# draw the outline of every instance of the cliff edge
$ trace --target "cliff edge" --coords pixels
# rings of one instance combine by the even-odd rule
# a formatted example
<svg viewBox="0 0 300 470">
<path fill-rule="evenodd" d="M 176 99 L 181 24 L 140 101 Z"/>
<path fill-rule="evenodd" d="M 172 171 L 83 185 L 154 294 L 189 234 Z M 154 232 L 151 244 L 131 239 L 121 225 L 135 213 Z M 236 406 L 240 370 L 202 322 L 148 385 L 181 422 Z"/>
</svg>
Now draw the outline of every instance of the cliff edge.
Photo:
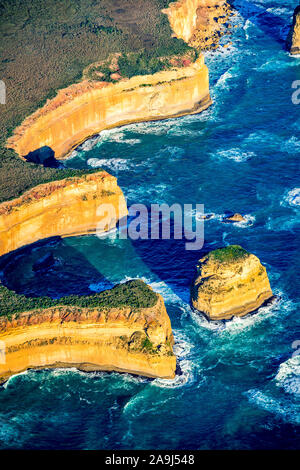
<svg viewBox="0 0 300 470">
<path fill-rule="evenodd" d="M 201 55 L 194 63 L 188 66 L 158 72 L 151 75 L 135 76 L 129 79 L 124 79 L 116 83 L 110 83 L 98 81 L 84 81 L 59 91 L 58 95 L 44 106 L 26 119 L 21 126 L 16 129 L 13 135 L 7 142 L 7 147 L 15 150 L 21 157 L 26 158 L 30 153 L 46 147 L 52 149 L 56 159 L 63 159 L 69 154 L 71 150 L 89 137 L 103 130 L 135 122 L 157 120 L 189 114 L 198 113 L 207 108 L 210 104 L 208 69 L 204 63 L 204 59 Z"/>
<path fill-rule="evenodd" d="M 237 245 L 233 245 L 222 249 L 214 250 L 199 260 L 197 268 L 197 274 L 191 288 L 191 303 L 194 308 L 204 313 L 209 319 L 214 320 L 229 319 L 235 316 L 243 316 L 257 309 L 267 300 L 273 296 L 266 270 L 257 257 Z"/>
<path fill-rule="evenodd" d="M 29 308 L 30 310 L 0 316 L 0 338 L 2 351 L 0 366 L 0 382 L 4 382 L 11 376 L 31 368 L 74 367 L 87 371 L 95 371 L 99 370 L 128 372 L 134 374 L 151 377 L 171 378 L 175 377 L 176 359 L 172 351 L 173 339 L 170 321 L 162 297 L 139 279 L 122 284 L 110 290 L 88 297 L 71 296 L 56 301 L 48 298 L 27 298 L 16 294 L 1 286 L 0 293 L 0 301 L 5 301 L 5 309 L 13 311 Z"/>
<path fill-rule="evenodd" d="M 293 23 L 287 39 L 287 46 L 289 50 L 292 55 L 296 55 L 300 54 L 300 5 L 295 9 L 293 17 Z"/>
<path fill-rule="evenodd" d="M 127 208 L 125 198 L 117 183 L 117 179 L 105 171 L 101 171 L 79 177 L 73 177 L 40 185 L 28 191 L 18 198 L 0 204 L 0 256 L 36 241 L 54 236 L 72 236 L 93 233 L 97 230 L 104 231 L 115 227 L 119 219 L 127 215 Z M 104 214 L 100 208 L 109 203 L 112 211 Z M 101 222 L 106 218 L 106 225 L 101 228 Z"/>
<path fill-rule="evenodd" d="M 217 48 L 221 37 L 230 29 L 229 19 L 232 14 L 232 6 L 225 0 L 180 0 L 170 3 L 168 8 L 162 10 L 168 17 L 172 29 L 176 37 L 182 39 L 192 47 L 202 50 Z"/>
</svg>

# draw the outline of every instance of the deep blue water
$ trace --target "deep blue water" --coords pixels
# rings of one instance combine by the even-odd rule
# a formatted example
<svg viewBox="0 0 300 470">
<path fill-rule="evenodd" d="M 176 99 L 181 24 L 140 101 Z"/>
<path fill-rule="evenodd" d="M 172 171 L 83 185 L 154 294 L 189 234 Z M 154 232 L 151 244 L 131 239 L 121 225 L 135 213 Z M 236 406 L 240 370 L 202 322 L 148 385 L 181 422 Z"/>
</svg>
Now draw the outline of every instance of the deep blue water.
<svg viewBox="0 0 300 470">
<path fill-rule="evenodd" d="M 293 342 L 300 339 L 298 262 L 299 258 L 300 187 L 299 180 L 299 106 L 292 104 L 292 82 L 300 79 L 300 58 L 291 58 L 284 48 L 284 41 L 296 1 L 240 1 L 235 2 L 239 12 L 234 22 L 232 46 L 207 55 L 214 105 L 202 114 L 168 121 L 132 125 L 106 132 L 82 145 L 66 163 L 69 167 L 84 168 L 97 165 L 116 175 L 129 203 L 179 203 L 204 204 L 206 212 L 215 213 L 215 218 L 205 223 L 205 244 L 202 252 L 233 243 L 241 245 L 258 256 L 266 265 L 273 290 L 281 298 L 275 305 L 262 308 L 254 315 L 223 324 L 209 323 L 189 308 L 189 287 L 200 252 L 184 250 L 184 241 L 132 241 L 115 238 L 99 239 L 95 236 L 70 238 L 27 248 L 6 262 L 3 271 L 5 285 L 28 295 L 50 295 L 54 297 L 72 293 L 88 293 L 108 287 L 130 278 L 143 278 L 163 295 L 175 334 L 176 351 L 183 374 L 172 381 L 151 380 L 113 373 L 86 374 L 73 370 L 33 371 L 13 377 L 0 390 L 0 448 L 155 449 L 246 449 L 299 448 L 300 401 L 300 356 L 293 357 Z M 33 263 L 51 251 L 60 262 L 41 276 L 32 271 Z M 227 209 L 245 214 L 249 223 L 228 225 L 221 222 L 221 216 Z"/>
</svg>

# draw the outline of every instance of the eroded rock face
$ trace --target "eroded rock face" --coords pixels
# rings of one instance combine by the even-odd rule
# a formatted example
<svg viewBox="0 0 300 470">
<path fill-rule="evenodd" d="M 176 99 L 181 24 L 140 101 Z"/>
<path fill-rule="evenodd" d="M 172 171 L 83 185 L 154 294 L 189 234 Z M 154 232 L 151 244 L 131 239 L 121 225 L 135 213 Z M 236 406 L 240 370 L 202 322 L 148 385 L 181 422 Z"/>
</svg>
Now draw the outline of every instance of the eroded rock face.
<svg viewBox="0 0 300 470">
<path fill-rule="evenodd" d="M 235 214 L 229 215 L 224 217 L 223 221 L 225 222 L 229 222 L 233 223 L 238 222 L 246 222 L 246 220 L 242 215 L 238 213 L 233 213 Z"/>
<path fill-rule="evenodd" d="M 292 55 L 296 55 L 300 54 L 300 4 L 295 10 L 293 18 L 293 24 L 290 31 L 287 41 L 287 45 L 289 50 Z"/>
<path fill-rule="evenodd" d="M 171 378 L 175 377 L 176 361 L 172 347 L 174 342 L 170 321 L 162 297 L 156 293 L 157 301 L 152 307 L 142 308 L 123 307 L 117 308 L 104 307 L 82 308 L 74 305 L 70 306 L 59 306 L 15 314 L 9 318 L 0 316 L 0 338 L 2 350 L 5 345 L 5 360 L 0 362 L 0 382 L 7 380 L 10 376 L 30 368 L 61 367 L 76 367 L 85 371 L 106 370 L 121 371 L 151 377 Z"/>
<path fill-rule="evenodd" d="M 209 319 L 214 320 L 229 319 L 235 316 L 243 316 L 257 309 L 267 300 L 273 296 L 266 270 L 257 257 L 238 246 L 233 245 L 228 247 L 210 252 L 209 254 L 200 259 L 197 268 L 197 274 L 191 288 L 191 301 L 194 308 L 204 313 Z"/>
<path fill-rule="evenodd" d="M 104 215 L 99 209 L 103 204 L 110 204 L 113 211 L 107 215 L 107 222 L 102 231 L 115 227 L 118 220 L 128 214 L 125 198 L 117 183 L 117 179 L 104 171 L 95 173 L 86 175 L 82 177 L 75 177 L 40 185 L 27 192 L 19 198 L 0 204 L 0 256 L 14 250 L 42 239 L 54 236 L 71 236 L 92 233 L 99 229 Z"/>
<path fill-rule="evenodd" d="M 21 157 L 25 158 L 33 152 L 46 147 L 52 149 L 56 159 L 64 159 L 72 149 L 89 137 L 105 129 L 136 122 L 160 119 L 188 114 L 198 113 L 208 107 L 211 103 L 209 92 L 209 82 L 208 71 L 202 56 L 190 66 L 159 72 L 152 75 L 136 76 L 114 84 L 102 82 L 82 82 L 59 91 L 57 97 L 50 101 L 42 108 L 27 118 L 8 141 L 7 146 L 14 149 Z"/>
<path fill-rule="evenodd" d="M 219 40 L 230 27 L 228 23 L 232 10 L 229 4 L 226 0 L 179 0 L 176 2 L 172 2 L 167 9 L 162 11 L 168 15 L 170 24 L 176 36 L 188 43 L 193 47 L 204 50 L 216 48 L 219 44 Z M 223 26 L 227 23 L 227 28 Z"/>
</svg>

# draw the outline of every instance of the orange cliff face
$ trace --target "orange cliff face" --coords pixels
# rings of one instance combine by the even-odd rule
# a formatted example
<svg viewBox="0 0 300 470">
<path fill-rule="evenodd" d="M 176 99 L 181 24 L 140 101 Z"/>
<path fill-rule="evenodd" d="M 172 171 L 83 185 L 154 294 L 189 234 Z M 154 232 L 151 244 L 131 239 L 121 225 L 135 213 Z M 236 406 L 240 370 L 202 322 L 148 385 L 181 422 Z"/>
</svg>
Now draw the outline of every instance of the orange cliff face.
<svg viewBox="0 0 300 470">
<path fill-rule="evenodd" d="M 125 199 L 121 190 L 118 186 L 116 178 L 103 171 L 79 177 L 75 177 L 40 185 L 30 190 L 17 199 L 0 204 L 0 256 L 36 241 L 54 236 L 70 236 L 91 233 L 102 229 L 103 217 L 107 218 L 102 230 L 113 228 L 119 219 L 127 215 L 127 208 Z M 111 212 L 107 213 L 101 212 L 102 204 L 110 204 Z"/>
<path fill-rule="evenodd" d="M 287 39 L 287 44 L 288 48 L 290 51 L 291 55 L 299 55 L 300 53 L 300 5 L 298 5 L 294 12 L 293 19 L 293 23 Z"/>
<path fill-rule="evenodd" d="M 97 82 L 82 82 L 59 92 L 56 98 L 50 101 L 41 109 L 25 120 L 8 141 L 7 146 L 14 149 L 20 156 L 25 157 L 31 152 L 44 147 L 50 147 L 55 153 L 55 158 L 62 159 L 67 156 L 72 149 L 92 135 L 98 133 L 102 130 L 126 124 L 135 122 L 161 119 L 199 112 L 210 105 L 208 68 L 204 65 L 204 60 L 201 56 L 197 61 L 190 66 L 156 73 L 152 75 L 137 76 L 112 84 Z"/>
<path fill-rule="evenodd" d="M 11 376 L 31 368 L 60 367 L 76 367 L 84 371 L 113 370 L 151 377 L 170 378 L 175 377 L 176 361 L 172 347 L 174 343 L 170 320 L 166 311 L 162 297 L 157 294 L 156 304 L 152 307 L 134 309 L 130 307 L 114 308 L 82 308 L 74 306 L 49 308 L 42 311 L 32 311 L 14 315 L 9 319 L 0 316 L 0 340 L 3 354 L 0 363 L 0 383 L 5 381 Z"/>
<path fill-rule="evenodd" d="M 177 37 L 188 43 L 191 39 L 196 29 L 203 9 L 207 8 L 223 6 L 227 0 L 180 0 L 171 3 L 167 9 L 162 11 L 167 14 L 171 27 Z"/>
</svg>

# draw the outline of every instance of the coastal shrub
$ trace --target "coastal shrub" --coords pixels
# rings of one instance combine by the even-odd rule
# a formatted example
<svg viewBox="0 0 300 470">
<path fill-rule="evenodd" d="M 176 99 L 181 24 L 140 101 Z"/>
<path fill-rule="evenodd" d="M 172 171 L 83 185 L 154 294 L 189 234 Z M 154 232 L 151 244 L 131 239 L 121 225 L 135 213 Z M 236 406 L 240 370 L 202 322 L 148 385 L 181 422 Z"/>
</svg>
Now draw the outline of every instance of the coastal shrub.
<svg viewBox="0 0 300 470">
<path fill-rule="evenodd" d="M 244 258 L 249 255 L 249 253 L 239 245 L 232 245 L 216 250 L 215 250 L 209 253 L 209 258 L 215 261 L 222 262 L 220 263 L 226 262 L 224 263 L 229 262 L 243 258 Z"/>
<path fill-rule="evenodd" d="M 48 183 L 61 180 L 66 178 L 81 177 L 88 174 L 92 174 L 101 171 L 101 168 L 83 169 L 77 169 L 63 168 L 59 169 L 51 168 L 47 168 L 37 164 L 26 162 L 19 158 L 14 151 L 4 148 L 3 143 L 0 142 L 0 203 L 20 196 L 25 192 L 40 184 Z"/>
<path fill-rule="evenodd" d="M 147 336 L 142 340 L 141 349 L 141 350 L 149 353 L 153 353 L 157 352 L 153 344 Z"/>
<path fill-rule="evenodd" d="M 121 52 L 124 57 L 124 67 L 130 76 L 137 73 L 143 74 L 156 72 L 167 67 L 167 57 L 187 51 L 193 54 L 193 50 L 182 41 L 172 37 L 172 32 L 167 16 L 160 11 L 169 5 L 170 0 L 129 0 L 122 5 L 122 12 L 115 8 L 115 2 L 111 0 L 94 1 L 90 0 L 77 0 L 73 2 L 66 0 L 48 0 L 32 2 L 31 0 L 1 0 L 0 5 L 0 62 L 1 78 L 9 90 L 7 104 L 1 108 L 0 119 L 0 202 L 12 199 L 19 196 L 36 185 L 100 170 L 75 170 L 71 172 L 62 168 L 53 169 L 22 161 L 14 152 L 5 148 L 5 141 L 28 115 L 44 105 L 47 100 L 54 97 L 59 89 L 64 88 L 81 79 L 83 70 L 92 63 L 106 61 L 111 54 Z M 104 80 L 111 81 L 111 72 L 106 66 Z M 133 14 L 137 21 L 134 25 L 123 18 L 131 19 Z M 20 44 L 24 44 L 24 54 L 20 54 Z M 130 54 L 136 55 L 135 60 L 129 60 Z"/>
<path fill-rule="evenodd" d="M 112 308 L 129 307 L 135 310 L 143 308 L 151 308 L 157 303 L 157 294 L 151 289 L 142 280 L 132 280 L 127 282 L 120 284 L 113 288 L 105 291 L 88 296 L 71 295 L 57 299 L 52 299 L 46 296 L 40 297 L 27 297 L 24 295 L 20 295 L 0 284 L 0 316 L 4 316 L 9 317 L 13 314 L 19 313 L 27 311 L 37 310 L 60 306 L 65 306 L 85 308 L 97 308 L 101 309 Z"/>
</svg>

